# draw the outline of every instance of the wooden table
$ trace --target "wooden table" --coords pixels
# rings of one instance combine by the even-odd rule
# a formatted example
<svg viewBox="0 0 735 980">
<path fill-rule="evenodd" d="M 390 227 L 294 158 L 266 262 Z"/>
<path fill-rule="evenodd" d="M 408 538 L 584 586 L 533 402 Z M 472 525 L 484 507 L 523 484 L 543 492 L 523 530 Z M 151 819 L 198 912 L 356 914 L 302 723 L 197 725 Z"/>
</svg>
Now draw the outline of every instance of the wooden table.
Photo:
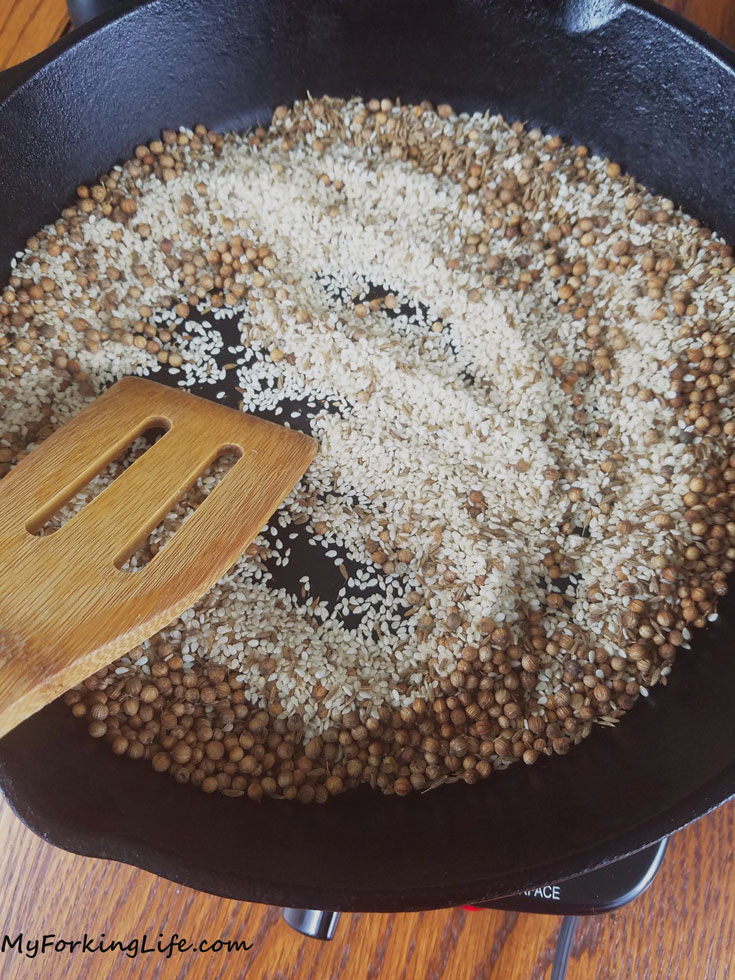
<svg viewBox="0 0 735 980">
<path fill-rule="evenodd" d="M 164 980 L 247 977 L 251 980 L 367 980 L 381 976 L 388 980 L 486 980 L 541 980 L 549 976 L 560 918 L 457 910 L 397 915 L 344 915 L 333 943 L 303 940 L 282 923 L 276 909 L 213 898 L 126 866 L 73 856 L 42 842 L 24 828 L 5 804 L 0 804 L 0 937 L 23 934 L 26 940 L 53 933 L 60 939 L 100 941 L 141 939 L 145 932 L 151 946 L 162 932 L 167 943 L 174 932 L 193 941 L 242 940 L 253 944 L 250 951 L 144 953 L 133 959 L 120 952 L 51 952 L 31 959 L 11 950 L 0 954 L 0 976 L 5 980 L 93 980 L 113 975 L 119 980 Z M 568 980 L 730 980 L 735 974 L 735 801 L 674 836 L 661 871 L 646 895 L 620 912 L 582 920 L 576 933 Z M 60 35 L 67 26 L 63 0 L 0 0 L 0 69 L 32 55 Z M 669 0 L 669 4 L 735 46 L 735 0 Z"/>
</svg>

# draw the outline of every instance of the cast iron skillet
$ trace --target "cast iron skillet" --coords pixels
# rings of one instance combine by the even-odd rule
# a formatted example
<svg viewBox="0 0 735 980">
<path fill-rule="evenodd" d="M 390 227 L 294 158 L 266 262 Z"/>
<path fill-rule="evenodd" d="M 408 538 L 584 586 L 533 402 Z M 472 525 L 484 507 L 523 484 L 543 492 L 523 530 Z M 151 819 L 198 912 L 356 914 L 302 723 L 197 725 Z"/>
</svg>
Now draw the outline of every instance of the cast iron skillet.
<svg viewBox="0 0 735 980">
<path fill-rule="evenodd" d="M 607 154 L 731 239 L 735 239 L 735 55 L 647 0 L 156 0 L 116 16 L 108 13 L 0 80 L 0 265 L 4 276 L 13 250 L 68 202 L 74 188 L 130 155 L 132 147 L 166 128 L 203 122 L 220 129 L 269 118 L 270 108 L 310 92 L 452 102 L 457 109 L 500 109 L 509 119 L 524 118 Z M 112 757 L 57 701 L 0 742 L 0 786 L 19 817 L 43 838 L 72 851 L 124 861 L 212 893 L 260 902 L 337 910 L 406 910 L 479 902 L 580 872 L 634 851 L 691 821 L 735 794 L 735 659 L 732 648 L 735 601 L 722 602 L 720 621 L 681 656 L 667 688 L 658 688 L 613 730 L 598 731 L 568 756 L 510 770 L 474 787 L 457 785 L 398 801 L 363 788 L 319 806 L 212 798 L 157 774 L 144 764 Z"/>
</svg>

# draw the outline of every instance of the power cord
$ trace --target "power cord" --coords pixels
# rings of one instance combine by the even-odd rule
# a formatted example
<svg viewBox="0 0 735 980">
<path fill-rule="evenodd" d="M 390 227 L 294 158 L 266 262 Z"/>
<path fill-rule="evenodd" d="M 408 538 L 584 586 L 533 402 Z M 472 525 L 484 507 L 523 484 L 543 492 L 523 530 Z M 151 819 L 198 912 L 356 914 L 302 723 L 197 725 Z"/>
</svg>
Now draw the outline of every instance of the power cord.
<svg viewBox="0 0 735 980">
<path fill-rule="evenodd" d="M 568 964 L 578 920 L 577 916 L 564 916 L 557 940 L 557 944 L 549 980 L 565 980 Z"/>
</svg>

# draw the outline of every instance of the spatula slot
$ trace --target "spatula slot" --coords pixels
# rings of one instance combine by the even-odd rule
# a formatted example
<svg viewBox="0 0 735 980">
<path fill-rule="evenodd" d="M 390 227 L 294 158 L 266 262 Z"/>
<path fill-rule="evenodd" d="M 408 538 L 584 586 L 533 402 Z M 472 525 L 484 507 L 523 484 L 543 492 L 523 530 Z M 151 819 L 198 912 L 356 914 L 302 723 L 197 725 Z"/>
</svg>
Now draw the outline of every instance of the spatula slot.
<svg viewBox="0 0 735 980">
<path fill-rule="evenodd" d="M 80 480 L 68 487 L 64 495 L 56 498 L 26 525 L 27 530 L 35 536 L 42 537 L 56 532 L 90 503 L 107 487 L 124 473 L 135 461 L 143 456 L 171 427 L 171 423 L 165 419 L 143 421 L 142 428 L 132 434 L 122 446 L 115 447 L 109 452 L 101 456 L 93 472 L 80 475 Z"/>
<path fill-rule="evenodd" d="M 170 511 L 156 526 L 136 548 L 132 555 L 129 550 L 115 562 L 116 567 L 124 571 L 135 572 L 145 567 L 165 546 L 183 525 L 205 502 L 207 498 L 217 487 L 221 485 L 242 455 L 242 450 L 238 447 L 228 446 L 222 448 L 211 462 L 192 485 L 185 489 Z"/>
</svg>

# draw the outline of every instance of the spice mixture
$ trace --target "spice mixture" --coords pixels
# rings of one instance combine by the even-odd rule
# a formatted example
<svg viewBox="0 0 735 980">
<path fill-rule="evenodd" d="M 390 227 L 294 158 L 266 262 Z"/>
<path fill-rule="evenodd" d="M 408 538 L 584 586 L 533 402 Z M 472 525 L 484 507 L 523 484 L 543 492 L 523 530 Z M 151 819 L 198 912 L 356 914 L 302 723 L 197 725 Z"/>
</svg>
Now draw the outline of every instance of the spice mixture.
<svg viewBox="0 0 735 980">
<path fill-rule="evenodd" d="M 669 673 L 676 653 L 711 618 L 735 563 L 732 318 L 735 296 L 732 250 L 708 230 L 587 149 L 491 116 L 455 116 L 450 107 L 323 99 L 276 109 L 271 126 L 240 135 L 170 130 L 90 187 L 18 255 L 0 306 L 0 475 L 109 383 L 128 373 L 143 373 L 313 433 L 321 451 L 304 478 L 241 560 L 201 601 L 160 634 L 65 695 L 72 711 L 113 749 L 210 792 L 319 801 L 362 782 L 402 795 L 460 778 L 471 784 L 514 761 L 565 753 L 598 723 L 609 726 Z M 221 474 L 214 468 L 164 522 L 129 568 L 154 555 Z M 55 525 L 118 474 L 123 460 L 98 477 Z"/>
</svg>

